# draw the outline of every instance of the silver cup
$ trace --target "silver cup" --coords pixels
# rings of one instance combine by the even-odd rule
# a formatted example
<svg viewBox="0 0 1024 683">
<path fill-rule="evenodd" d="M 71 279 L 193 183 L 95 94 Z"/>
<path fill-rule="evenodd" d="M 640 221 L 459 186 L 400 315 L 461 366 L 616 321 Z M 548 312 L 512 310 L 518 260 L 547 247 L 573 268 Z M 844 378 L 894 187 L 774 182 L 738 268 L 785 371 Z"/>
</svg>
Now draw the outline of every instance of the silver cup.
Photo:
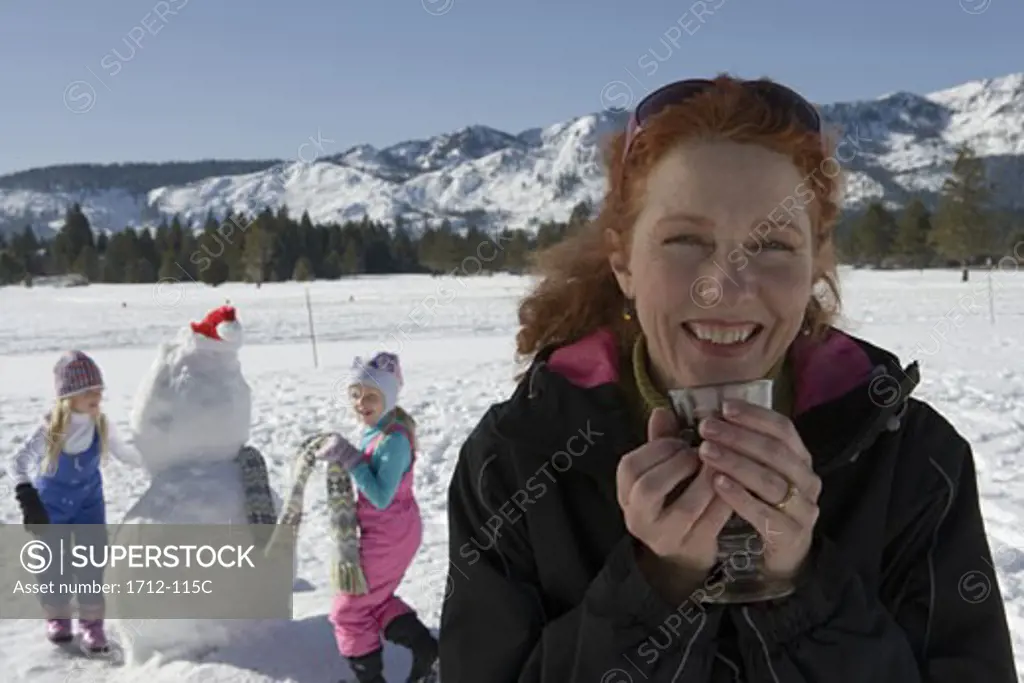
<svg viewBox="0 0 1024 683">
<path fill-rule="evenodd" d="M 723 604 L 751 603 L 777 599 L 789 595 L 794 589 L 792 582 L 772 579 L 765 575 L 764 564 L 765 541 L 752 525 L 734 514 L 724 526 L 718 537 L 718 550 L 716 566 L 712 571 L 712 583 L 706 587 L 704 602 Z M 694 447 L 700 444 L 698 426 L 704 418 L 721 416 L 722 405 L 725 400 L 740 400 L 771 409 L 772 405 L 773 382 L 768 378 L 755 381 L 702 386 L 669 391 L 669 397 L 677 415 L 684 423 L 684 435 Z"/>
</svg>

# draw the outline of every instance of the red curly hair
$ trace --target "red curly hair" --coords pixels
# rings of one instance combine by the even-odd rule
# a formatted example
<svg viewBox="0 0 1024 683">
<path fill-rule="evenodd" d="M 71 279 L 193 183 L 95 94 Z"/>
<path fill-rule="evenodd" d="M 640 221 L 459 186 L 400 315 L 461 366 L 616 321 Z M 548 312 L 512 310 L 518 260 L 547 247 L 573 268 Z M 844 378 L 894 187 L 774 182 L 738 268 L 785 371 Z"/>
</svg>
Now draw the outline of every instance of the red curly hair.
<svg viewBox="0 0 1024 683">
<path fill-rule="evenodd" d="M 822 171 L 827 161 L 835 163 L 833 142 L 825 136 L 809 132 L 789 116 L 772 108 L 737 79 L 722 74 L 714 79 L 714 86 L 679 105 L 670 106 L 644 122 L 643 132 L 634 139 L 627 159 L 623 160 L 625 132 L 612 136 L 604 151 L 607 186 L 599 216 L 579 231 L 534 257 L 534 269 L 541 279 L 519 305 L 520 328 L 515 339 L 519 360 L 529 360 L 546 346 L 568 344 L 604 327 L 614 330 L 623 345 L 631 344 L 640 330 L 635 321 L 623 319 L 625 300 L 608 261 L 614 247 L 606 231 L 618 232 L 623 244 L 629 244 L 630 232 L 640 210 L 646 176 L 670 149 L 687 140 L 714 139 L 759 145 L 788 156 L 801 171 L 813 199 L 809 204 L 815 258 L 815 292 L 805 312 L 805 323 L 811 334 L 820 335 L 831 325 L 839 311 L 840 301 L 832 230 L 839 213 L 839 174 Z"/>
</svg>

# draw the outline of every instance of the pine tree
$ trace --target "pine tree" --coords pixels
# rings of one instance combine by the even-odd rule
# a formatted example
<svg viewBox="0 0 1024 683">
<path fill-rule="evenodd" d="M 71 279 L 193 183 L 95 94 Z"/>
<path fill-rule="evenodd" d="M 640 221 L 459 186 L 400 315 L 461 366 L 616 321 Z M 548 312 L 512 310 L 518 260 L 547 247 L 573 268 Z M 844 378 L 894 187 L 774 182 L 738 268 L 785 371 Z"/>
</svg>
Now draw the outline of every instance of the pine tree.
<svg viewBox="0 0 1024 683">
<path fill-rule="evenodd" d="M 219 230 L 220 226 L 211 211 L 204 223 L 203 230 L 198 240 L 198 246 L 190 258 L 195 265 L 197 279 L 201 282 L 214 286 L 221 284 L 229 279 L 230 275 L 229 259 L 233 246 L 229 238 L 225 238 Z"/>
<path fill-rule="evenodd" d="M 320 270 L 324 255 L 319 247 L 319 237 L 317 229 L 313 224 L 309 216 L 308 211 L 303 211 L 296 230 L 296 239 L 297 253 L 301 256 L 306 256 L 309 260 L 314 274 Z"/>
<path fill-rule="evenodd" d="M 168 232 L 168 237 L 169 243 L 166 248 L 176 254 L 180 254 L 182 248 L 182 244 L 184 239 L 185 229 L 180 220 L 179 216 L 175 214 L 172 219 Z"/>
<path fill-rule="evenodd" d="M 286 207 L 282 207 L 273 219 L 274 245 L 271 267 L 278 281 L 290 279 L 295 271 L 298 259 L 305 255 L 300 246 L 299 224 L 289 219 Z"/>
<path fill-rule="evenodd" d="M 419 269 L 419 265 L 414 241 L 402 220 L 398 219 L 392 233 L 392 252 L 394 267 L 400 272 L 414 272 Z"/>
<path fill-rule="evenodd" d="M 501 245 L 500 269 L 517 274 L 523 273 L 527 269 L 530 246 L 529 237 L 525 231 L 520 229 L 513 231 L 504 230 L 497 236 L 497 244 Z"/>
<path fill-rule="evenodd" d="M 429 270 L 436 273 L 450 272 L 459 268 L 464 258 L 463 247 L 449 222 L 446 218 L 437 229 L 429 229 L 424 232 L 421 238 L 418 251 L 419 261 Z"/>
<path fill-rule="evenodd" d="M 538 249 L 544 249 L 558 243 L 565 238 L 568 229 L 568 225 L 551 221 L 547 221 L 538 228 L 536 239 Z"/>
<path fill-rule="evenodd" d="M 155 230 L 154 239 L 155 250 L 158 255 L 158 258 L 162 258 L 163 253 L 169 250 L 173 250 L 170 237 L 170 229 L 165 218 L 161 218 L 161 221 Z"/>
<path fill-rule="evenodd" d="M 153 264 L 148 259 L 142 258 L 137 258 L 131 267 L 133 277 L 133 281 L 143 283 L 155 283 L 157 280 L 157 271 Z"/>
<path fill-rule="evenodd" d="M 229 211 L 216 228 L 218 238 L 223 246 L 223 252 L 216 260 L 222 260 L 226 267 L 227 281 L 243 281 L 247 279 L 244 255 L 245 235 L 254 227 L 255 222 L 242 214 L 235 216 Z"/>
<path fill-rule="evenodd" d="M 989 204 L 992 191 L 987 179 L 983 162 L 976 156 L 971 148 L 965 144 L 960 147 L 950 175 L 944 182 L 937 209 L 932 220 L 931 242 L 937 253 L 944 258 L 959 262 L 963 269 L 963 280 L 967 280 L 967 268 L 971 261 L 991 248 Z"/>
<path fill-rule="evenodd" d="M 879 265 L 890 252 L 891 246 L 895 231 L 895 220 L 885 207 L 879 202 L 872 202 L 864 213 L 855 223 L 850 234 L 849 246 L 853 260 L 861 264 Z"/>
<path fill-rule="evenodd" d="M 333 251 L 324 259 L 323 268 L 323 276 L 327 279 L 338 279 L 343 273 L 344 266 L 342 256 L 337 251 Z"/>
<path fill-rule="evenodd" d="M 5 250 L 0 253 L 0 285 L 12 284 L 20 281 L 25 278 L 26 273 L 22 263 L 17 258 L 10 250 Z"/>
<path fill-rule="evenodd" d="M 129 228 L 112 236 L 109 241 L 104 256 L 101 268 L 103 281 L 114 283 L 156 282 L 156 267 L 151 264 L 149 269 L 144 271 L 139 269 L 136 265 L 136 261 L 140 259 L 139 248 L 139 242 L 134 231 Z M 150 279 L 143 279 L 143 275 L 149 275 Z"/>
<path fill-rule="evenodd" d="M 174 252 L 167 250 L 163 255 L 161 261 L 161 265 L 158 272 L 158 280 L 167 280 L 180 281 L 182 274 L 176 262 L 176 257 Z"/>
<path fill-rule="evenodd" d="M 90 282 L 97 282 L 100 278 L 100 268 L 99 257 L 94 247 L 87 244 L 80 251 L 72 267 L 72 272 L 82 275 Z"/>
<path fill-rule="evenodd" d="M 229 261 L 232 244 L 223 238 L 218 230 L 219 224 L 211 214 L 205 222 L 203 232 L 198 241 L 198 246 L 194 253 L 192 258 L 196 267 L 197 279 L 202 282 L 214 286 L 221 284 L 229 279 L 230 275 Z"/>
<path fill-rule="evenodd" d="M 41 245 L 32 228 L 29 224 L 24 229 L 21 234 L 13 237 L 10 246 L 11 255 L 18 263 L 22 272 L 28 275 L 40 272 L 39 265 L 39 252 Z"/>
<path fill-rule="evenodd" d="M 534 238 L 522 230 L 489 233 L 472 226 L 479 217 L 471 212 L 460 217 L 470 226 L 459 231 L 447 219 L 437 228 L 424 227 L 419 235 L 412 234 L 402 219 L 390 225 L 364 218 L 342 224 L 314 225 L 307 212 L 296 222 L 284 207 L 275 213 L 268 207 L 254 219 L 228 214 L 221 224 L 211 212 L 199 233 L 177 216 L 162 220 L 155 230 L 127 228 L 109 235 L 94 233 L 78 206 L 69 208 L 63 230 L 52 240 L 40 240 L 28 225 L 22 233 L 0 241 L 0 282 L 21 280 L 30 286 L 32 274 L 81 272 L 91 280 L 115 283 L 155 282 L 158 277 L 181 281 L 196 279 L 214 286 L 226 281 L 267 281 L 340 277 L 360 273 L 425 272 L 459 272 L 462 276 L 506 270 L 525 271 L 532 250 L 555 242 L 587 223 L 590 207 L 583 202 L 575 207 L 568 223 L 550 221 L 542 225 Z M 66 262 L 72 252 L 76 258 Z"/>
<path fill-rule="evenodd" d="M 198 280 L 198 271 L 197 264 L 199 252 L 199 243 L 193 231 L 189 229 L 183 231 L 180 247 L 177 253 L 176 261 L 182 272 L 183 279 L 194 281 Z"/>
<path fill-rule="evenodd" d="M 346 240 L 342 227 L 336 225 L 328 227 L 328 232 L 327 249 L 328 253 L 336 253 L 340 254 L 344 249 Z"/>
<path fill-rule="evenodd" d="M 76 203 L 65 212 L 64 224 L 56 236 L 53 243 L 51 267 L 55 273 L 68 273 L 77 260 L 82 250 L 87 246 L 95 249 L 94 236 L 88 219 L 82 211 L 80 205 Z"/>
<path fill-rule="evenodd" d="M 466 270 L 465 274 L 474 275 L 482 271 L 490 271 L 496 269 L 499 256 L 497 245 L 482 231 L 475 226 L 470 226 L 462 237 L 453 240 L 458 253 L 457 260 L 463 262 L 461 270 Z"/>
<path fill-rule="evenodd" d="M 340 259 L 340 263 L 339 276 L 355 275 L 361 272 L 360 263 L 360 256 L 354 244 L 350 242 L 345 247 Z"/>
<path fill-rule="evenodd" d="M 31 225 L 27 225 L 22 232 L 20 236 L 15 237 L 12 241 L 11 246 L 16 252 L 22 255 L 32 255 L 39 250 L 41 245 Z"/>
<path fill-rule="evenodd" d="M 904 263 L 921 268 L 928 263 L 931 257 L 929 244 L 931 228 L 931 215 L 924 203 L 919 199 L 914 199 L 902 211 L 898 219 L 896 234 L 893 246 L 893 253 L 901 257 Z"/>
<path fill-rule="evenodd" d="M 260 284 L 267 280 L 269 266 L 273 252 L 272 243 L 273 235 L 268 232 L 258 220 L 257 222 L 250 226 L 245 234 L 242 262 L 246 280 Z"/>
<path fill-rule="evenodd" d="M 292 279 L 296 281 L 308 281 L 313 279 L 312 265 L 307 257 L 303 256 L 297 261 L 294 272 L 292 275 Z"/>
</svg>

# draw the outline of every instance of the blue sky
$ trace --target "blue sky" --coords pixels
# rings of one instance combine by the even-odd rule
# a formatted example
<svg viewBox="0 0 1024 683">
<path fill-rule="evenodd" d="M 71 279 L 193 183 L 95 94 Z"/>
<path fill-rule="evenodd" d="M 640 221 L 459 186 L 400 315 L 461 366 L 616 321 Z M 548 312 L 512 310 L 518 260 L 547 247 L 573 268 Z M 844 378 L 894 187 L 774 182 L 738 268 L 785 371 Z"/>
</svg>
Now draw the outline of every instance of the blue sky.
<svg viewBox="0 0 1024 683">
<path fill-rule="evenodd" d="M 620 104 L 672 79 L 727 71 L 750 77 L 766 75 L 782 80 L 819 102 L 872 98 L 895 90 L 932 91 L 968 80 L 1024 71 L 1024 5 L 1014 0 L 849 0 L 843 3 L 811 0 L 544 0 L 97 0 L 4 0 L 0 5 L 0 135 L 0 174 L 54 163 L 183 160 L 206 158 L 292 158 L 312 155 L 308 140 L 320 138 L 322 153 L 331 154 L 363 141 L 380 146 L 478 123 L 513 132 Z"/>
</svg>

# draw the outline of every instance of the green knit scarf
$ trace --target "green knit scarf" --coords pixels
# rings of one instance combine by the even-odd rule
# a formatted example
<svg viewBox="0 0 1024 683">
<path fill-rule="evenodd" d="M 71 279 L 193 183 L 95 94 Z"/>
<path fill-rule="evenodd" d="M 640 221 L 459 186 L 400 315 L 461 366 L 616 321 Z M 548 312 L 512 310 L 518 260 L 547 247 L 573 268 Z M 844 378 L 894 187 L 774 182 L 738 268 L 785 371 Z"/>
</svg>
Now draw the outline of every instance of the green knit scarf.
<svg viewBox="0 0 1024 683">
<path fill-rule="evenodd" d="M 336 591 L 353 595 L 362 595 L 369 591 L 360 558 L 360 533 L 356 509 L 357 493 L 346 470 L 339 463 L 326 463 L 326 489 L 334 557 L 330 567 L 331 582 Z M 295 458 L 292 486 L 277 528 L 281 530 L 287 527 L 293 527 L 296 536 L 302 520 L 305 486 L 318 464 L 317 452 L 332 434 L 326 432 L 313 435 L 302 442 Z M 276 530 L 267 545 L 268 550 L 278 536 Z"/>
<path fill-rule="evenodd" d="M 659 388 L 651 376 L 648 365 L 649 359 L 644 335 L 639 334 L 633 346 L 629 363 L 626 367 L 632 372 L 623 373 L 623 379 L 627 381 L 624 387 L 635 403 L 639 402 L 638 418 L 642 418 L 642 424 L 646 434 L 646 425 L 651 413 L 658 407 L 673 408 L 665 391 Z M 773 410 L 786 415 L 790 414 L 792 409 L 793 395 L 791 371 L 785 357 L 769 371 L 765 378 L 773 379 Z"/>
</svg>

